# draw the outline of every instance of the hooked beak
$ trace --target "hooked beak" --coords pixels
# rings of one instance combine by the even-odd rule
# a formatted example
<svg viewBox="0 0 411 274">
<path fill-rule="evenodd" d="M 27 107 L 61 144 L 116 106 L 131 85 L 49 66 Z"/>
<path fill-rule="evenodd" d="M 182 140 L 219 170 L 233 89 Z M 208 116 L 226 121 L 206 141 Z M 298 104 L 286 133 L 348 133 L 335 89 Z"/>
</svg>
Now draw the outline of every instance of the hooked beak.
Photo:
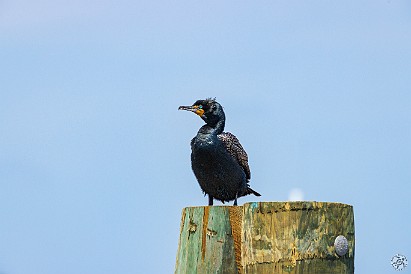
<svg viewBox="0 0 411 274">
<path fill-rule="evenodd" d="M 201 117 L 204 114 L 204 110 L 200 108 L 198 108 L 200 107 L 195 105 L 193 106 L 181 106 L 177 109 L 180 110 L 184 110 L 193 112 Z"/>
<path fill-rule="evenodd" d="M 196 108 L 193 106 L 181 106 L 177 109 L 180 110 L 184 110 L 191 111 L 195 112 Z"/>
</svg>

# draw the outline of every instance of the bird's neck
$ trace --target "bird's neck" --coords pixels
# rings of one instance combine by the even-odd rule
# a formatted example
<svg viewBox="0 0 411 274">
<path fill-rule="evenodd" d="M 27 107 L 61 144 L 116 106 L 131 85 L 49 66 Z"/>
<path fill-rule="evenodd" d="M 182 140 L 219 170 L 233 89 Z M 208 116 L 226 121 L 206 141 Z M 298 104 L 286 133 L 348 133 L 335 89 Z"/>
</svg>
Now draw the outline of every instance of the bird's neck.
<svg viewBox="0 0 411 274">
<path fill-rule="evenodd" d="M 212 134 L 217 135 L 221 134 L 224 130 L 225 124 L 225 119 L 221 119 L 214 125 L 206 124 L 201 127 L 199 131 L 199 133 L 204 134 Z"/>
<path fill-rule="evenodd" d="M 219 120 L 215 127 L 215 131 L 217 135 L 222 133 L 224 131 L 225 123 L 225 119 L 220 119 L 222 120 Z"/>
</svg>

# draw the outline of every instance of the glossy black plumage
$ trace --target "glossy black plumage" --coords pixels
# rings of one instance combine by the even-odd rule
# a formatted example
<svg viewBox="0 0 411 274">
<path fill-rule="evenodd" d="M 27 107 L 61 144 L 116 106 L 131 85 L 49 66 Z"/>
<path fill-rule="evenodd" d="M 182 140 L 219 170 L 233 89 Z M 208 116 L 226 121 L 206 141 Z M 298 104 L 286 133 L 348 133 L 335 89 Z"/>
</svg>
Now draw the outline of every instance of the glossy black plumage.
<svg viewBox="0 0 411 274">
<path fill-rule="evenodd" d="M 213 99 L 197 100 L 192 106 L 181 106 L 179 109 L 191 111 L 200 116 L 206 123 L 199 130 L 197 134 L 191 141 L 191 160 L 192 168 L 201 188 L 209 198 L 209 205 L 213 205 L 213 198 L 224 202 L 234 200 L 234 205 L 237 205 L 237 198 L 248 194 L 261 195 L 249 187 L 250 173 L 247 154 L 236 137 L 232 134 L 228 132 L 223 132 L 225 125 L 225 115 L 223 109 L 220 104 Z"/>
</svg>

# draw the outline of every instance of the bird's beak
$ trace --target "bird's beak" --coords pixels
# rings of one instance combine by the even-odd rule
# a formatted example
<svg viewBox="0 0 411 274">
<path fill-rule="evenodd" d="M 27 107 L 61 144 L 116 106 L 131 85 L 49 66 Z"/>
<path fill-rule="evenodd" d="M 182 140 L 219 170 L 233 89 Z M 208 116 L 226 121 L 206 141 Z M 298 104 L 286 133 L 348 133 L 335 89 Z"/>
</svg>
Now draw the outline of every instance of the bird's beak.
<svg viewBox="0 0 411 274">
<path fill-rule="evenodd" d="M 204 113 L 204 110 L 199 108 L 199 107 L 195 105 L 193 106 L 181 106 L 177 109 L 180 110 L 184 110 L 193 112 L 201 117 Z"/>
<path fill-rule="evenodd" d="M 181 106 L 177 109 L 180 110 L 184 110 L 196 112 L 194 111 L 198 108 L 195 108 L 195 106 Z"/>
</svg>

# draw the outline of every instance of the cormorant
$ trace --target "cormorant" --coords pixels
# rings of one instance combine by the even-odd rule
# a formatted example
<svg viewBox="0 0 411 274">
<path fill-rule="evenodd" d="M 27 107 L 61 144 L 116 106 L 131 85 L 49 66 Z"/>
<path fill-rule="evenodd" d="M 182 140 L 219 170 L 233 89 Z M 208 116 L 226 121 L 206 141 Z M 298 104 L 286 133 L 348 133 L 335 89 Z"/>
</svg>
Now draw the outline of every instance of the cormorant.
<svg viewBox="0 0 411 274">
<path fill-rule="evenodd" d="M 243 196 L 250 194 L 261 196 L 260 194 L 249 187 L 250 173 L 247 154 L 236 137 L 232 134 L 228 132 L 223 132 L 225 125 L 225 115 L 222 106 L 214 99 L 209 98 L 205 100 L 198 100 L 191 106 L 181 106 L 177 109 L 182 110 L 192 111 L 203 119 L 206 124 L 201 127 L 196 135 L 191 141 L 191 162 L 193 171 L 203 192 L 208 195 L 209 201 L 209 205 L 213 205 L 213 198 L 222 202 L 234 200 L 234 205 L 237 205 L 237 198 Z"/>
</svg>

